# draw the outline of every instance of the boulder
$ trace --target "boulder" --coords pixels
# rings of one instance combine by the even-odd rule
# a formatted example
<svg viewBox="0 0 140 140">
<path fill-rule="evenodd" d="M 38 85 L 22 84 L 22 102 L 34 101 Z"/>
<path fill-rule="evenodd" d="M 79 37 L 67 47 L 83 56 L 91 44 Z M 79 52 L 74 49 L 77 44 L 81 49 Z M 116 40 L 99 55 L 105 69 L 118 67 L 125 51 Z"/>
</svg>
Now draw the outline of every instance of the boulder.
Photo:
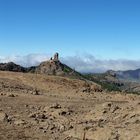
<svg viewBox="0 0 140 140">
<path fill-rule="evenodd" d="M 0 121 L 3 122 L 8 120 L 8 115 L 6 113 L 2 112 L 0 112 Z"/>
</svg>

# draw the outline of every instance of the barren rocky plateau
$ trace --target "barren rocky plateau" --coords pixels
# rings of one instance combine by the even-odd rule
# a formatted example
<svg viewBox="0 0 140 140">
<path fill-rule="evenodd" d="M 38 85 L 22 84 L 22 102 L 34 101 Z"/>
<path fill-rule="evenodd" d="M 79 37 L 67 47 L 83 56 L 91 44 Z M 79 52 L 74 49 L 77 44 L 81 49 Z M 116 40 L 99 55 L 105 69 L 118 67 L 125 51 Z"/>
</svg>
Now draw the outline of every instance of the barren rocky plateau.
<svg viewBox="0 0 140 140">
<path fill-rule="evenodd" d="M 129 94 L 118 92 L 110 92 L 101 91 L 99 86 L 94 83 L 88 83 L 87 81 L 72 79 L 64 77 L 58 76 L 46 76 L 38 74 L 23 73 L 13 72 L 0 72 L 0 140 L 140 140 L 140 95 Z"/>
</svg>

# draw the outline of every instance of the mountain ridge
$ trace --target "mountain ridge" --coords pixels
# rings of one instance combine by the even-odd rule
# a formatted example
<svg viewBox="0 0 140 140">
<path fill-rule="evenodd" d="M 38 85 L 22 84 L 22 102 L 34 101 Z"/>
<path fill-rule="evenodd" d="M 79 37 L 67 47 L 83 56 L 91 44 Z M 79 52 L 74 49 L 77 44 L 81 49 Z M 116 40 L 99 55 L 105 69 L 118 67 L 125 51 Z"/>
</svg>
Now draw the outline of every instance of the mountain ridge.
<svg viewBox="0 0 140 140">
<path fill-rule="evenodd" d="M 135 93 L 140 94 L 140 82 L 139 75 L 140 69 L 135 70 L 122 71 L 118 71 L 108 70 L 107 72 L 99 74 L 91 74 L 85 75 L 87 78 L 101 85 L 104 89 L 108 89 L 110 91 L 115 91 L 113 90 L 117 91 L 131 93 Z"/>
<path fill-rule="evenodd" d="M 61 62 L 59 59 L 59 55 L 57 52 L 55 55 L 48 60 L 40 63 L 38 66 L 24 67 L 23 67 L 12 62 L 4 63 L 0 63 L 0 70 L 3 71 L 21 72 L 26 73 L 33 73 L 38 74 L 51 75 L 62 76 L 71 78 L 84 80 L 87 81 L 87 80 L 93 82 L 97 83 L 97 84 L 102 86 L 102 88 L 107 90 L 110 91 L 118 91 L 133 92 L 140 93 L 140 69 L 123 71 L 118 71 L 108 70 L 107 72 L 100 74 L 82 74 L 76 71 L 65 64 L 61 63 Z"/>
<path fill-rule="evenodd" d="M 51 57 L 50 60 L 48 60 L 41 62 L 38 66 L 24 67 L 13 62 L 4 63 L 0 63 L 0 71 L 8 71 L 15 72 L 32 73 L 41 74 L 50 75 L 65 76 L 69 77 L 74 78 L 84 79 L 83 75 L 75 70 L 71 68 L 65 64 L 61 63 L 61 61 L 59 59 L 59 54 L 57 53 L 55 53 L 54 57 Z"/>
</svg>

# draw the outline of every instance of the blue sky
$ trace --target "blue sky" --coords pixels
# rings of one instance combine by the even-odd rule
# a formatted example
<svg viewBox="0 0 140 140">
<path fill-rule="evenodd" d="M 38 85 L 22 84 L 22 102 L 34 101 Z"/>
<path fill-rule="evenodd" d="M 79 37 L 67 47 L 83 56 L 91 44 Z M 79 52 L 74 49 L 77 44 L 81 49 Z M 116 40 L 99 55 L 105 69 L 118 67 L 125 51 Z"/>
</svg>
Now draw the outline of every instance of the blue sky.
<svg viewBox="0 0 140 140">
<path fill-rule="evenodd" d="M 0 0 L 0 56 L 19 55 L 25 55 L 33 53 L 43 53 L 52 54 L 55 52 L 59 52 L 63 57 L 87 53 L 91 54 L 97 58 L 104 59 L 119 59 L 140 60 L 140 54 L 139 56 L 140 48 L 140 0 Z"/>
</svg>

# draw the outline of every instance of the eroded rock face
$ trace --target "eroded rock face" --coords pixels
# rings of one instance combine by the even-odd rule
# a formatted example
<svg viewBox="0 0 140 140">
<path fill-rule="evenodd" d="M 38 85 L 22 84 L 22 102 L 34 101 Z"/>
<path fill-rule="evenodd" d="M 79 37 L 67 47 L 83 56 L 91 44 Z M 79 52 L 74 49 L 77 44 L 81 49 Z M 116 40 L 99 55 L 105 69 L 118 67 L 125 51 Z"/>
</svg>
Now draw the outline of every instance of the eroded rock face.
<svg viewBox="0 0 140 140">
<path fill-rule="evenodd" d="M 55 61 L 59 61 L 59 54 L 57 53 L 55 53 L 53 61 L 54 60 Z"/>
<path fill-rule="evenodd" d="M 52 60 L 50 61 L 46 61 L 40 64 L 38 68 L 36 70 L 37 73 L 41 74 L 54 75 L 58 75 L 63 74 L 63 66 L 60 62 L 55 60 L 56 61 Z"/>
<path fill-rule="evenodd" d="M 59 54 L 57 53 L 56 52 L 53 58 L 51 57 L 52 58 L 48 61 L 43 62 L 36 68 L 36 72 L 40 74 L 53 75 L 64 75 L 64 66 L 59 60 Z"/>
</svg>

